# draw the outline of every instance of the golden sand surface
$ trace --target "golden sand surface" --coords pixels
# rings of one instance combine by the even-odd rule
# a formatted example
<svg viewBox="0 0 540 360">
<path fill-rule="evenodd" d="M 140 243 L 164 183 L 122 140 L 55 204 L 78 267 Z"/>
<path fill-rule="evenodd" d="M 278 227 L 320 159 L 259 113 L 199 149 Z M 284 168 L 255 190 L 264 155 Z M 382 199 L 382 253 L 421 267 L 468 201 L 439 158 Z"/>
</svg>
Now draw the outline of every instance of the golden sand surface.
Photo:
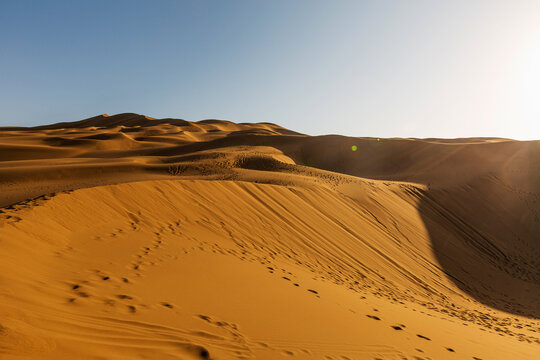
<svg viewBox="0 0 540 360">
<path fill-rule="evenodd" d="M 0 359 L 484 359 L 536 359 L 540 358 L 540 142 L 488 138 L 454 139 L 389 139 L 303 135 L 269 123 L 241 124 L 216 120 L 193 122 L 177 119 L 157 119 L 135 114 L 122 114 L 30 128 L 0 127 Z"/>
</svg>

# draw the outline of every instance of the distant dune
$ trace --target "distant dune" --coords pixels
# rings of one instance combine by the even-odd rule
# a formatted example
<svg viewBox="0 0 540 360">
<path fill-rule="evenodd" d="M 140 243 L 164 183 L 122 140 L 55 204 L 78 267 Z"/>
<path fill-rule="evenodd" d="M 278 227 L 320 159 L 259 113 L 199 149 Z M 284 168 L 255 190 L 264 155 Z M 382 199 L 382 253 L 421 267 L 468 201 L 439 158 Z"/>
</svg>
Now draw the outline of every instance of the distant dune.
<svg viewBox="0 0 540 360">
<path fill-rule="evenodd" d="M 270 123 L 241 124 L 218 120 L 191 122 L 179 119 L 157 119 L 135 114 L 122 114 L 29 128 L 0 127 L 0 359 L 537 359 L 540 352 L 540 142 L 489 138 L 449 139 L 386 139 L 304 135 Z"/>
</svg>

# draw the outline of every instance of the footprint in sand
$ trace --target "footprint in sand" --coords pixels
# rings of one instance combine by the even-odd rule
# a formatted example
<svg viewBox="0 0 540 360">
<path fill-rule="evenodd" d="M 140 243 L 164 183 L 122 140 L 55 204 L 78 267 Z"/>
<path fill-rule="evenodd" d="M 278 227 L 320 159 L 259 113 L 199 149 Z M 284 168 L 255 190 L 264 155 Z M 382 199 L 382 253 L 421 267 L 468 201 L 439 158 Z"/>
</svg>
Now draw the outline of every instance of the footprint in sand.
<svg viewBox="0 0 540 360">
<path fill-rule="evenodd" d="M 128 295 L 122 294 L 120 294 L 115 296 L 118 298 L 124 300 L 131 300 L 134 298 Z"/>
<path fill-rule="evenodd" d="M 77 284 L 76 284 L 72 286 L 72 288 L 78 296 L 86 298 L 89 297 L 89 296 L 90 295 L 83 291 L 81 291 L 81 285 Z M 71 301 L 70 299 L 70 302 L 72 302 L 75 300 Z"/>
</svg>

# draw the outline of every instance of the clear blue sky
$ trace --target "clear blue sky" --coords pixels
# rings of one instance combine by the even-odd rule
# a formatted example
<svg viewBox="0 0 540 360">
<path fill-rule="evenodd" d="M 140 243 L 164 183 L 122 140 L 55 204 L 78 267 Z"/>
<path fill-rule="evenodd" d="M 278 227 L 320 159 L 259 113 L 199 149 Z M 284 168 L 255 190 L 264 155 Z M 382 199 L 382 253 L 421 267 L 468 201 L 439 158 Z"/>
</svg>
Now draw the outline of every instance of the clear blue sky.
<svg viewBox="0 0 540 360">
<path fill-rule="evenodd" d="M 135 112 L 154 117 L 176 117 L 192 120 L 211 118 L 228 119 L 237 122 L 274 122 L 291 129 L 310 134 L 336 133 L 354 136 L 401 137 L 444 137 L 493 136 L 529 139 L 540 139 L 540 1 L 496 0 L 439 1 L 251 0 L 55 1 L 0 0 L 0 125 L 30 125 L 77 120 L 103 113 Z"/>
</svg>

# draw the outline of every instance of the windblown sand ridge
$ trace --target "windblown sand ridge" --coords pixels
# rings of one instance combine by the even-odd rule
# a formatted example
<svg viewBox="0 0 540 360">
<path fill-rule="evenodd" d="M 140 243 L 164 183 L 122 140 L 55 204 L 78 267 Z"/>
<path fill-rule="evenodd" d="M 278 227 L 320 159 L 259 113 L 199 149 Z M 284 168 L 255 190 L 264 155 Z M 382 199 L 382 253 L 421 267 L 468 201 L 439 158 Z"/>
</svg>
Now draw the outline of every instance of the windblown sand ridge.
<svg viewBox="0 0 540 360">
<path fill-rule="evenodd" d="M 0 179 L 2 208 L 0 233 L 0 358 L 215 359 L 243 358 L 354 359 L 534 359 L 540 350 L 539 325 L 540 143 L 498 139 L 440 140 L 347 138 L 339 136 L 309 137 L 269 124 L 237 124 L 212 120 L 194 123 L 175 119 L 150 119 L 133 113 L 40 127 L 0 129 Z"/>
</svg>

